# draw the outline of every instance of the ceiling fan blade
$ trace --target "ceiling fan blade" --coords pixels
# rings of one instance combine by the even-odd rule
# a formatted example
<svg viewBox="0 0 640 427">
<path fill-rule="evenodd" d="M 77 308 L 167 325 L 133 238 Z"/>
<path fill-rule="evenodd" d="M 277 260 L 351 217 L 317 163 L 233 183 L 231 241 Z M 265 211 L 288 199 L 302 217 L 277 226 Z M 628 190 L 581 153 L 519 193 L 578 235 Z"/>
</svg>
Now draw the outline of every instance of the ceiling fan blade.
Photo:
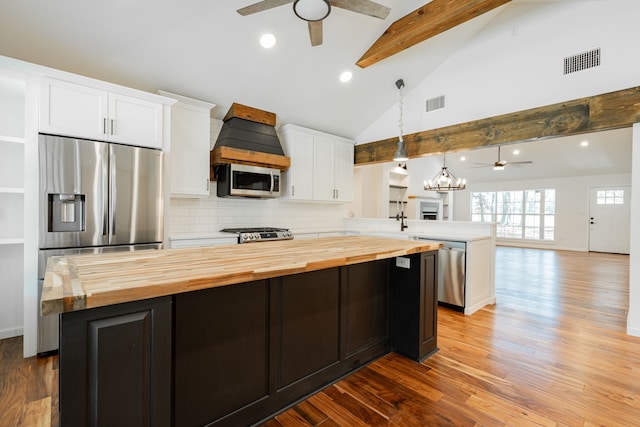
<svg viewBox="0 0 640 427">
<path fill-rule="evenodd" d="M 531 164 L 534 162 L 532 161 L 517 161 L 515 162 L 509 162 L 509 165 L 526 164 Z"/>
<path fill-rule="evenodd" d="M 322 21 L 309 21 L 308 24 L 309 34 L 312 47 L 313 46 L 317 46 L 323 44 L 323 30 Z"/>
<path fill-rule="evenodd" d="M 385 19 L 389 14 L 391 9 L 385 6 L 370 0 L 330 0 L 330 4 L 333 6 L 380 19 Z"/>
<path fill-rule="evenodd" d="M 293 0 L 264 0 L 248 6 L 237 10 L 240 15 L 244 16 L 260 12 L 283 5 L 288 4 L 293 2 Z"/>
</svg>

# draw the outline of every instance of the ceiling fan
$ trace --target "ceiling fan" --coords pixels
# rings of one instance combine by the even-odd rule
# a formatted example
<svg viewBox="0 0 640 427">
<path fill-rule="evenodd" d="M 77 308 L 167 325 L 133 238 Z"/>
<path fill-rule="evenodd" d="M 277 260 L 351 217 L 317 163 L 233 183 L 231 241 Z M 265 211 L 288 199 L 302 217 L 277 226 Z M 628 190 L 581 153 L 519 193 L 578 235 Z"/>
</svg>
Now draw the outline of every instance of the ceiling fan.
<svg viewBox="0 0 640 427">
<path fill-rule="evenodd" d="M 316 46 L 321 45 L 323 40 L 322 21 L 330 14 L 332 6 L 381 19 L 385 19 L 390 12 L 390 8 L 382 5 L 370 0 L 264 0 L 237 10 L 239 14 L 244 16 L 260 12 L 287 4 L 293 3 L 293 11 L 299 18 L 308 22 L 309 33 L 312 46 Z"/>
<path fill-rule="evenodd" d="M 475 164 L 474 168 L 487 167 L 493 167 L 494 170 L 504 170 L 505 166 L 509 165 L 526 164 L 530 164 L 534 162 L 530 161 L 521 161 L 511 162 L 506 160 L 502 160 L 501 157 L 500 146 L 498 146 L 498 160 L 493 163 L 473 163 Z"/>
</svg>

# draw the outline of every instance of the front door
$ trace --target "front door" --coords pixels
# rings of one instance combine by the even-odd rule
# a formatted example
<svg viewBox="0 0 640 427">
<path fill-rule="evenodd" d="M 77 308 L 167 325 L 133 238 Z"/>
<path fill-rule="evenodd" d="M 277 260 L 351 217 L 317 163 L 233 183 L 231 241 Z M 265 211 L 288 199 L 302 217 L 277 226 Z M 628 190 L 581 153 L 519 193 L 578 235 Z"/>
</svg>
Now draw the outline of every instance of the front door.
<svg viewBox="0 0 640 427">
<path fill-rule="evenodd" d="M 630 244 L 630 208 L 631 186 L 623 187 L 593 188 L 590 191 L 590 222 L 589 251 L 629 254 Z"/>
</svg>

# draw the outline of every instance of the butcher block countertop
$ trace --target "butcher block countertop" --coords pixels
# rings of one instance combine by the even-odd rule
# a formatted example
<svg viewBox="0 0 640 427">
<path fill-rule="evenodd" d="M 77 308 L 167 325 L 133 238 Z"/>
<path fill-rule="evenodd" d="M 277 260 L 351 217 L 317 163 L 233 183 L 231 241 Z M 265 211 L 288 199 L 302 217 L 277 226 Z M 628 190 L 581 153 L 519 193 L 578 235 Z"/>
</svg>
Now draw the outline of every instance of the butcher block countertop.
<svg viewBox="0 0 640 427">
<path fill-rule="evenodd" d="M 295 240 L 264 242 L 225 246 L 158 250 L 61 257 L 50 257 L 45 276 L 41 307 L 42 315 L 80 310 L 216 287 L 372 261 L 434 250 L 442 247 L 440 242 L 405 240 L 366 236 L 349 236 L 306 240 Z"/>
</svg>

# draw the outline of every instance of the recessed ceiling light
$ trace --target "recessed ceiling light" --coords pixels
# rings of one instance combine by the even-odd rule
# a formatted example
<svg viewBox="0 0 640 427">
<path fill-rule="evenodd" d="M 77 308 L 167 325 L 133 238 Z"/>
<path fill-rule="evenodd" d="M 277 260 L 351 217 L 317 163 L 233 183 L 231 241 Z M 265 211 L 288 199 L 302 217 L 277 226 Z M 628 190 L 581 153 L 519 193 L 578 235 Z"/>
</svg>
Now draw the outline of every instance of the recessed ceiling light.
<svg viewBox="0 0 640 427">
<path fill-rule="evenodd" d="M 276 37 L 272 34 L 268 33 L 263 35 L 260 39 L 260 43 L 263 48 L 268 49 L 269 49 L 275 46 L 276 42 Z"/>
<path fill-rule="evenodd" d="M 344 83 L 348 82 L 352 79 L 352 75 L 353 76 L 351 71 L 344 71 L 340 76 L 340 81 Z"/>
<path fill-rule="evenodd" d="M 580 145 L 582 146 L 580 147 L 587 147 L 589 144 L 589 142 L 585 140 L 586 141 L 582 141 Z"/>
<path fill-rule="evenodd" d="M 520 153 L 520 151 L 516 149 L 516 150 L 513 151 L 514 156 L 515 155 L 519 155 Z"/>
<path fill-rule="evenodd" d="M 465 156 L 461 156 L 460 159 L 460 161 L 466 161 L 466 157 Z"/>
</svg>

